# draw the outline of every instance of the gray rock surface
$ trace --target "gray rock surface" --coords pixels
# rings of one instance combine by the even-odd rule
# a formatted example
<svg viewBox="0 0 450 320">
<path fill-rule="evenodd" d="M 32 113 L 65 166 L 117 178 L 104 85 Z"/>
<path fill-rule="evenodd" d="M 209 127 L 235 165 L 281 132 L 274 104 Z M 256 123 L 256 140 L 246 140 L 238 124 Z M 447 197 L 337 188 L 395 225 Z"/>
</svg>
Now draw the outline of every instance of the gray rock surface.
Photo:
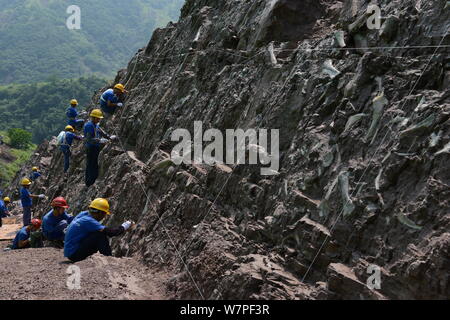
<svg viewBox="0 0 450 320">
<path fill-rule="evenodd" d="M 107 131 L 120 137 L 120 142 L 106 146 L 100 154 L 101 174 L 95 185 L 86 191 L 83 183 L 85 162 L 82 146 L 75 148 L 69 182 L 63 182 L 63 160 L 53 141 L 42 144 L 29 164 L 41 164 L 45 177 L 34 187 L 43 190 L 49 199 L 61 195 L 66 197 L 75 213 L 84 209 L 93 198 L 101 196 L 110 199 L 113 214 L 107 222 L 111 226 L 130 218 L 138 223 L 137 229 L 113 242 L 115 256 L 137 255 L 147 264 L 170 270 L 172 298 L 202 298 L 230 299 L 449 299 L 449 293 L 450 200 L 449 139 L 450 129 L 449 60 L 449 11 L 444 0 L 377 1 L 383 13 L 381 30 L 369 30 L 363 22 L 368 3 L 363 1 L 354 16 L 350 10 L 352 1 L 238 0 L 187 0 L 179 22 L 155 31 L 147 47 L 139 52 L 117 76 L 116 81 L 126 83 L 130 93 L 123 109 L 104 125 Z M 169 134 L 176 128 L 193 129 L 193 122 L 202 120 L 207 128 L 228 129 L 268 128 L 280 130 L 280 174 L 261 177 L 258 165 L 174 165 L 168 158 L 173 144 L 168 141 Z M 369 264 L 381 267 L 381 289 L 367 288 Z M 332 77 L 322 72 L 325 62 L 340 72 Z M 44 214 L 49 208 L 48 203 L 39 203 L 35 214 Z M 374 49 L 353 49 L 361 42 Z M 11 188 L 16 188 L 23 171 L 17 175 Z M 339 46 L 334 35 L 339 32 Z"/>
</svg>

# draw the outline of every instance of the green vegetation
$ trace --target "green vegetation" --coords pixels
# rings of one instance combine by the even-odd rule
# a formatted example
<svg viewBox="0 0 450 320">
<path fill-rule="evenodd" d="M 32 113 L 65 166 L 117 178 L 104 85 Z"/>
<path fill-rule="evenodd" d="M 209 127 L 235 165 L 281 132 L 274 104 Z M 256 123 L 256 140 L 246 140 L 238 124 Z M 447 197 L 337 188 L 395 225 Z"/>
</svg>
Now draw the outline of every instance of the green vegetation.
<svg viewBox="0 0 450 320">
<path fill-rule="evenodd" d="M 32 138 L 32 134 L 29 132 L 25 130 L 18 128 L 12 128 L 8 130 L 8 136 L 10 140 L 10 146 L 17 149 L 27 149 L 31 144 Z"/>
<path fill-rule="evenodd" d="M 4 188 L 8 185 L 15 175 L 20 169 L 31 157 L 33 153 L 37 146 L 33 144 L 28 145 L 27 149 L 17 149 L 9 148 L 8 146 L 11 142 L 6 132 L 0 130 L 0 136 L 3 136 L 3 140 L 5 144 L 0 145 L 0 188 Z"/>
<path fill-rule="evenodd" d="M 27 83 L 47 81 L 50 76 L 66 79 L 71 79 L 94 74 L 101 77 L 112 78 L 119 68 L 123 68 L 137 50 L 147 44 L 154 29 L 165 25 L 170 21 L 177 20 L 184 0 L 135 0 L 131 1 L 111 0 L 79 0 L 74 2 L 67 0 L 0 0 L 0 84 L 19 83 Z M 74 4 L 81 8 L 81 30 L 69 30 L 66 25 L 66 21 L 71 15 L 66 12 L 67 8 Z"/>
<path fill-rule="evenodd" d="M 40 143 L 45 139 L 58 134 L 67 125 L 67 119 L 65 113 L 69 105 L 70 100 L 74 98 L 79 101 L 79 111 L 89 104 L 93 95 L 98 89 L 103 87 L 107 84 L 106 80 L 94 77 L 67 80 L 55 80 L 48 82 L 4 86 L 0 86 L 0 130 L 8 130 L 12 128 L 21 128 L 32 133 L 34 143 Z"/>
</svg>

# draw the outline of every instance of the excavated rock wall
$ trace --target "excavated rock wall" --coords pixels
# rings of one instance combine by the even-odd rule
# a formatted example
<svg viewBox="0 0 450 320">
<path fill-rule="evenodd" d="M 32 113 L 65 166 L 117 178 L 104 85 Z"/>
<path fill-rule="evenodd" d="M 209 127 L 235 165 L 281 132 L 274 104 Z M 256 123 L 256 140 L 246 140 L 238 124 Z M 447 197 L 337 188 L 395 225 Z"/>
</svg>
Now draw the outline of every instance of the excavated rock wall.
<svg viewBox="0 0 450 320">
<path fill-rule="evenodd" d="M 119 72 L 115 81 L 125 83 L 130 91 L 125 107 L 103 125 L 109 133 L 119 135 L 120 142 L 107 145 L 100 154 L 101 174 L 95 185 L 87 190 L 84 186 L 84 155 L 82 146 L 75 147 L 69 182 L 64 182 L 62 156 L 56 149 L 54 140 L 41 145 L 30 164 L 42 164 L 46 177 L 33 188 L 43 190 L 49 198 L 61 195 L 67 198 L 74 213 L 83 210 L 94 197 L 106 197 L 111 201 L 113 214 L 107 222 L 110 226 L 131 218 L 139 224 L 135 230 L 112 242 L 116 256 L 138 255 L 145 262 L 174 272 L 169 284 L 174 298 L 277 299 L 449 299 L 449 199 L 450 67 L 449 38 L 450 6 L 443 0 L 374 1 L 382 10 L 381 29 L 369 29 L 366 25 L 368 1 L 294 0 L 187 0 L 179 22 L 155 31 L 149 44 L 130 61 L 127 69 Z M 176 165 L 168 159 L 173 145 L 169 136 L 177 127 L 192 130 L 194 121 L 203 121 L 205 129 L 263 128 L 280 130 L 280 171 L 276 176 L 262 176 L 256 165 Z M 381 273 L 381 288 L 367 287 L 370 265 L 378 266 Z M 39 203 L 34 212 L 41 215 L 48 210 L 48 203 Z M 17 176 L 11 188 L 15 188 L 24 171 Z"/>
</svg>

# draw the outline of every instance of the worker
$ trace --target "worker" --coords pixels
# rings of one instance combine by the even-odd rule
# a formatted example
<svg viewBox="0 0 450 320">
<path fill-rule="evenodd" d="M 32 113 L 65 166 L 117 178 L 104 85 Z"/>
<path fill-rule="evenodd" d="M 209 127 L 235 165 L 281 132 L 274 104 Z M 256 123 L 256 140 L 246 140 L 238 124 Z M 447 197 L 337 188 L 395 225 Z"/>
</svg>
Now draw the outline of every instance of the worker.
<svg viewBox="0 0 450 320">
<path fill-rule="evenodd" d="M 8 207 L 11 201 L 9 197 L 5 197 L 2 201 L 0 198 L 0 229 L 2 226 L 2 218 L 4 218 L 10 216 L 9 210 Z"/>
<path fill-rule="evenodd" d="M 104 118 L 102 111 L 98 109 L 94 109 L 90 114 L 91 120 L 85 124 L 84 129 L 86 152 L 87 157 L 86 162 L 85 183 L 88 188 L 93 184 L 94 184 L 98 176 L 99 172 L 98 157 L 101 149 L 101 145 L 107 144 L 108 140 L 114 140 L 118 138 L 115 136 L 110 136 L 101 129 L 99 125 L 100 121 Z"/>
<path fill-rule="evenodd" d="M 29 178 L 31 181 L 35 181 L 41 176 L 41 172 L 40 174 L 38 167 L 33 167 L 32 170 L 31 174 L 30 174 Z"/>
<path fill-rule="evenodd" d="M 59 144 L 60 148 L 64 155 L 64 172 L 65 174 L 68 170 L 70 166 L 71 150 L 71 146 L 73 142 L 74 138 L 76 140 L 82 140 L 83 138 L 82 136 L 78 136 L 73 132 L 75 132 L 74 128 L 70 125 L 69 125 L 65 127 L 65 129 L 64 136 L 61 144 Z"/>
<path fill-rule="evenodd" d="M 30 225 L 24 226 L 17 234 L 14 240 L 13 239 L 12 249 L 22 249 L 32 247 L 34 247 L 31 237 L 33 232 L 38 232 L 42 224 L 42 221 L 38 219 L 33 219 L 30 223 Z"/>
<path fill-rule="evenodd" d="M 25 178 L 23 178 L 21 182 L 22 187 L 20 190 L 21 203 L 23 208 L 23 222 L 24 226 L 28 226 L 30 224 L 31 220 L 31 214 L 32 200 L 33 198 L 40 199 L 45 199 L 45 195 L 41 194 L 42 195 L 36 195 L 30 194 L 29 190 L 28 190 L 32 183 L 29 179 Z"/>
<path fill-rule="evenodd" d="M 117 107 L 122 107 L 125 96 L 127 92 L 122 84 L 116 84 L 113 89 L 108 89 L 101 95 L 100 100 L 100 106 L 102 111 L 107 115 L 113 115 Z"/>
<path fill-rule="evenodd" d="M 65 235 L 65 230 L 72 221 L 74 217 L 68 214 L 66 211 L 69 207 L 66 200 L 62 197 L 58 197 L 53 200 L 51 204 L 52 210 L 45 215 L 43 219 L 42 231 L 46 239 L 62 247 Z"/>
<path fill-rule="evenodd" d="M 77 119 L 78 116 L 86 114 L 86 112 L 83 112 L 79 114 L 76 108 L 78 106 L 78 102 L 76 99 L 72 99 L 70 103 L 72 105 L 67 109 L 66 114 L 67 118 L 68 116 L 68 125 L 72 126 L 75 130 L 80 131 L 82 130 L 84 124 L 84 120 L 82 119 Z"/>
<path fill-rule="evenodd" d="M 112 253 L 108 237 L 118 236 L 122 234 L 131 227 L 132 223 L 128 221 L 124 223 L 120 226 L 115 228 L 106 227 L 100 223 L 106 216 L 111 214 L 109 204 L 107 200 L 102 198 L 97 198 L 91 202 L 88 211 L 84 211 L 77 215 L 69 226 L 65 235 L 64 250 L 64 256 L 73 262 L 81 261 L 98 252 L 106 256 L 111 256 Z"/>
</svg>

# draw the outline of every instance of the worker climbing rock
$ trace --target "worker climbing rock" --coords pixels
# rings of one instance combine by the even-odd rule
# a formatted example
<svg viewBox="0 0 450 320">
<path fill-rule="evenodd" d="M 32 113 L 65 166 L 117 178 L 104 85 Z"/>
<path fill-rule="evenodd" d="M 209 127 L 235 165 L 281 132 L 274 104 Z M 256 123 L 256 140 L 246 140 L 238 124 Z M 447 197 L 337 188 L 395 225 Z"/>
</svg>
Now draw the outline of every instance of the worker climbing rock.
<svg viewBox="0 0 450 320">
<path fill-rule="evenodd" d="M 132 223 L 128 221 L 124 223 L 120 226 L 115 228 L 106 227 L 100 223 L 106 216 L 111 214 L 109 204 L 106 199 L 99 198 L 92 201 L 88 210 L 77 215 L 69 226 L 66 233 L 64 247 L 64 256 L 73 262 L 81 261 L 98 252 L 106 256 L 111 256 L 112 253 L 108 237 L 118 236 L 122 234 L 131 227 Z"/>
<path fill-rule="evenodd" d="M 39 168 L 37 167 L 33 167 L 31 172 L 29 178 L 31 181 L 36 181 L 41 175 L 40 171 L 39 173 Z"/>
<path fill-rule="evenodd" d="M 2 218 L 6 218 L 6 217 L 10 216 L 9 210 L 8 207 L 11 201 L 9 197 L 5 197 L 2 201 L 0 198 L 0 229 L 2 226 Z"/>
<path fill-rule="evenodd" d="M 100 105 L 101 109 L 105 114 L 109 116 L 113 115 L 117 108 L 122 107 L 125 99 L 125 95 L 127 92 L 122 84 L 116 84 L 113 89 L 108 89 L 101 95 L 100 100 Z"/>
<path fill-rule="evenodd" d="M 101 129 L 99 125 L 102 118 L 103 120 L 103 115 L 102 111 L 98 109 L 94 109 L 90 114 L 91 120 L 85 124 L 84 129 L 86 152 L 86 162 L 85 183 L 88 188 L 93 184 L 94 184 L 98 176 L 99 172 L 98 157 L 101 149 L 101 145 L 107 144 L 108 140 L 113 140 L 117 139 L 116 136 L 110 136 Z"/>
<path fill-rule="evenodd" d="M 69 207 L 66 200 L 62 197 L 58 197 L 53 200 L 51 204 L 52 210 L 45 215 L 43 219 L 42 229 L 44 237 L 50 242 L 49 246 L 63 247 L 63 243 L 65 235 L 65 230 L 75 217 L 69 215 L 66 211 Z"/>
<path fill-rule="evenodd" d="M 33 248 L 40 247 L 40 243 L 39 239 L 40 231 L 39 232 L 42 222 L 42 221 L 38 219 L 33 219 L 28 226 L 23 227 L 17 234 L 14 240 L 11 249 L 23 249 L 33 247 Z"/>
<path fill-rule="evenodd" d="M 83 138 L 82 136 L 78 136 L 73 132 L 75 131 L 73 127 L 69 125 L 65 127 L 65 131 L 61 132 L 59 136 L 58 137 L 58 144 L 60 148 L 64 155 L 64 172 L 65 174 L 68 170 L 70 166 L 71 151 L 71 147 L 74 139 L 77 140 L 82 140 Z"/>
<path fill-rule="evenodd" d="M 21 182 L 22 187 L 20 190 L 21 203 L 23 208 L 23 224 L 24 226 L 28 226 L 30 224 L 31 220 L 31 214 L 32 200 L 33 198 L 40 199 L 45 199 L 45 195 L 41 194 L 42 195 L 36 195 L 30 194 L 29 189 L 32 183 L 29 179 L 25 178 L 23 178 Z"/>
<path fill-rule="evenodd" d="M 76 99 L 72 99 L 70 103 L 72 105 L 67 109 L 66 114 L 67 118 L 68 116 L 68 125 L 72 126 L 75 130 L 80 131 L 82 130 L 84 124 L 84 120 L 82 119 L 77 119 L 78 116 L 86 113 L 81 113 L 79 114 L 76 108 L 78 106 L 78 102 Z"/>
</svg>

